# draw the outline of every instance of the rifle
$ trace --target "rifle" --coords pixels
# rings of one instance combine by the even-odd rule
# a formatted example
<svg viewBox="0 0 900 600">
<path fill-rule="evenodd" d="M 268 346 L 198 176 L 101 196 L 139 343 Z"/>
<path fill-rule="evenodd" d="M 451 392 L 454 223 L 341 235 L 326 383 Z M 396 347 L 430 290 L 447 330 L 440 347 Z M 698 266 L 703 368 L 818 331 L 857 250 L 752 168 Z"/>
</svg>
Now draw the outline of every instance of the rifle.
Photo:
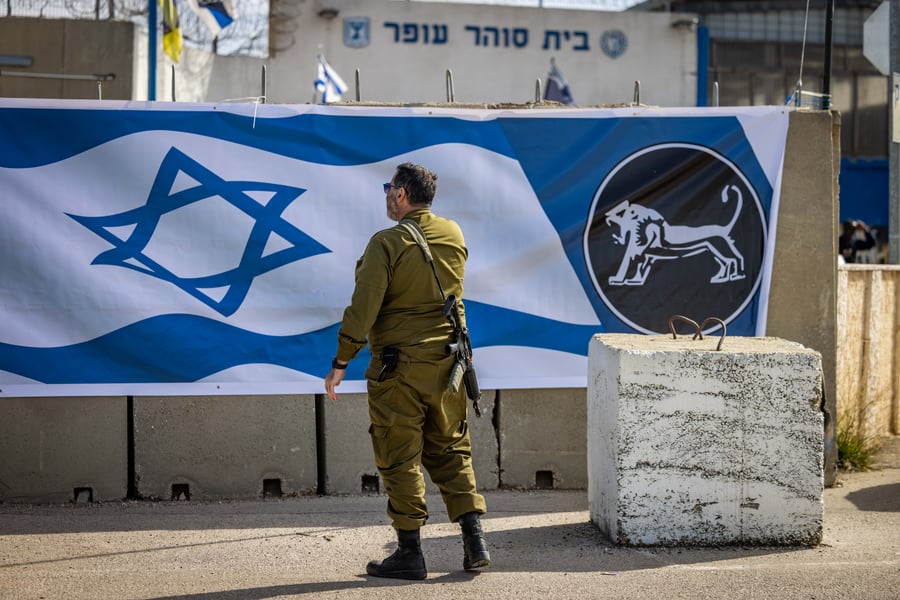
<svg viewBox="0 0 900 600">
<path fill-rule="evenodd" d="M 450 378 L 450 388 L 454 393 L 459 389 L 460 378 L 465 387 L 467 395 L 473 402 L 474 411 L 477 417 L 481 416 L 480 408 L 478 403 L 481 397 L 481 393 L 474 365 L 472 348 L 468 330 L 462 323 L 456 296 L 451 294 L 445 301 L 442 311 L 444 315 L 451 323 L 456 341 L 447 345 L 448 353 L 455 355 L 456 359 Z"/>
</svg>

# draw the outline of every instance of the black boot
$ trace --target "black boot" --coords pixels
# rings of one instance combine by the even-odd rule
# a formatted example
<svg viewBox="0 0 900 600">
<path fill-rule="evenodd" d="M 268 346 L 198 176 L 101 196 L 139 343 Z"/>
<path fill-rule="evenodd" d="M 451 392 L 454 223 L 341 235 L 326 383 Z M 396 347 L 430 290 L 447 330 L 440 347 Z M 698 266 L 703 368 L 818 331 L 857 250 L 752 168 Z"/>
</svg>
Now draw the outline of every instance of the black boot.
<svg viewBox="0 0 900 600">
<path fill-rule="evenodd" d="M 464 570 L 472 570 L 489 566 L 490 562 L 490 558 L 480 521 L 478 512 L 471 512 L 463 515 L 459 520 L 461 526 L 464 546 Z"/>
<path fill-rule="evenodd" d="M 419 529 L 414 530 L 397 530 L 398 542 L 398 548 L 393 554 L 382 561 L 370 561 L 366 569 L 368 574 L 377 577 L 395 578 L 413 580 L 426 579 L 427 572 L 423 555 L 421 551 Z"/>
</svg>

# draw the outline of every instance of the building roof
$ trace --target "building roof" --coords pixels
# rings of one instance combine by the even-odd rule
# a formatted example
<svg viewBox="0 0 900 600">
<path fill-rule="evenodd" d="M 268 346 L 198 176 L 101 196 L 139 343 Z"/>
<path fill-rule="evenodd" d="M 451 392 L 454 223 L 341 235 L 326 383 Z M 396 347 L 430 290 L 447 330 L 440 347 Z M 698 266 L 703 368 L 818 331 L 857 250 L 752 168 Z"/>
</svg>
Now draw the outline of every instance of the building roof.
<svg viewBox="0 0 900 600">
<path fill-rule="evenodd" d="M 762 12 L 815 9 L 824 9 L 823 4 L 818 2 L 812 5 L 806 0 L 697 0 L 646 0 L 633 6 L 628 10 L 637 11 L 651 11 L 680 12 L 704 14 L 738 12 Z M 882 0 L 834 0 L 835 8 L 870 8 L 874 10 L 881 4 Z"/>
</svg>

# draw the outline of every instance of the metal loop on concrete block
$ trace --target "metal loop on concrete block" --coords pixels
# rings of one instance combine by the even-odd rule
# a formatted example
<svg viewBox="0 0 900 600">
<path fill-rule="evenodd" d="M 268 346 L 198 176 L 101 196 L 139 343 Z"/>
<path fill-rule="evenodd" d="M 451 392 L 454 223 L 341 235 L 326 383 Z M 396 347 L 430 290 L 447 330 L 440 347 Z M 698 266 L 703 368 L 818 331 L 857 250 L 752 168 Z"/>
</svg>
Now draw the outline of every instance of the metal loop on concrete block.
<svg viewBox="0 0 900 600">
<path fill-rule="evenodd" d="M 668 320 L 669 329 L 674 339 L 677 339 L 677 335 L 675 330 L 674 321 L 679 320 L 683 321 L 691 325 L 695 330 L 695 336 L 691 339 L 702 339 L 702 334 L 700 325 L 695 321 L 687 317 L 680 315 L 674 315 Z"/>
<path fill-rule="evenodd" d="M 721 326 L 722 330 L 722 334 L 717 345 L 716 349 L 717 351 L 721 350 L 722 345 L 727 333 L 727 329 L 725 323 L 720 319 L 716 317 L 709 317 L 701 323 L 700 327 L 701 331 L 709 322 L 713 322 L 717 323 Z"/>
<path fill-rule="evenodd" d="M 727 333 L 727 329 L 724 321 L 716 317 L 708 317 L 700 324 L 690 318 L 680 315 L 674 315 L 668 320 L 669 330 L 673 337 L 673 339 L 677 339 L 674 322 L 677 320 L 683 321 L 691 325 L 696 330 L 692 340 L 703 339 L 702 330 L 711 322 L 719 324 L 722 330 L 722 334 L 717 345 L 716 350 L 721 350 L 722 345 Z"/>
</svg>

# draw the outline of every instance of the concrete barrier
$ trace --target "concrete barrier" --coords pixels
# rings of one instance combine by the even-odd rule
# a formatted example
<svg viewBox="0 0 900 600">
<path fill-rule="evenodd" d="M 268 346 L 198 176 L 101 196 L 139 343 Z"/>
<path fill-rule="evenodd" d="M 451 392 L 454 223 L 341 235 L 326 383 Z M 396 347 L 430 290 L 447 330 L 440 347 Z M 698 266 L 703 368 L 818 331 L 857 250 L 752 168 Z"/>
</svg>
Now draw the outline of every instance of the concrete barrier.
<svg viewBox="0 0 900 600">
<path fill-rule="evenodd" d="M 588 493 L 591 521 L 615 543 L 634 546 L 747 544 L 762 545 L 814 545 L 821 542 L 824 504 L 822 374 L 821 355 L 798 344 L 774 338 L 728 338 L 719 352 L 715 340 L 615 334 L 595 335 L 589 349 L 588 419 Z"/>
<path fill-rule="evenodd" d="M 586 448 L 586 389 L 522 389 L 518 390 L 505 390 L 499 393 L 500 482 L 502 487 L 525 488 L 584 489 L 587 485 Z"/>
<path fill-rule="evenodd" d="M 371 441 L 368 431 L 369 423 L 367 394 L 339 394 L 339 399 L 336 403 L 327 399 L 324 403 L 324 442 L 326 450 L 326 493 L 333 494 L 381 493 L 383 489 L 373 457 Z M 492 422 L 495 392 L 485 391 L 480 404 L 483 416 L 478 419 L 470 408 L 469 415 L 469 426 L 476 480 L 480 489 L 496 489 L 499 484 L 499 464 L 497 436 Z M 426 475 L 426 493 L 436 493 L 437 489 Z"/>
<path fill-rule="evenodd" d="M 290 396 L 150 397 L 134 398 L 134 464 L 137 495 L 144 498 L 187 499 L 255 498 L 288 494 L 314 493 L 317 485 L 316 452 L 316 425 L 314 399 L 312 395 Z"/>
<path fill-rule="evenodd" d="M 338 388 L 339 399 L 335 403 L 326 397 L 322 405 L 324 412 L 324 433 L 326 494 L 356 494 L 381 492 L 381 485 L 379 475 L 374 463 L 371 442 L 368 432 L 369 420 L 366 394 L 341 393 Z"/>
<path fill-rule="evenodd" d="M 837 417 L 836 364 L 836 287 L 837 274 L 838 180 L 840 164 L 840 112 L 801 110 L 791 112 L 785 151 L 782 186 L 765 335 L 794 341 L 819 352 L 822 358 L 826 407 L 825 443 L 826 485 L 833 485 L 837 477 L 836 421 Z"/>
<path fill-rule="evenodd" d="M 122 397 L 92 397 L 84 398 L 0 398 L 0 501 L 53 503 L 112 500 L 125 497 L 127 489 L 127 452 L 126 399 Z"/>
</svg>

